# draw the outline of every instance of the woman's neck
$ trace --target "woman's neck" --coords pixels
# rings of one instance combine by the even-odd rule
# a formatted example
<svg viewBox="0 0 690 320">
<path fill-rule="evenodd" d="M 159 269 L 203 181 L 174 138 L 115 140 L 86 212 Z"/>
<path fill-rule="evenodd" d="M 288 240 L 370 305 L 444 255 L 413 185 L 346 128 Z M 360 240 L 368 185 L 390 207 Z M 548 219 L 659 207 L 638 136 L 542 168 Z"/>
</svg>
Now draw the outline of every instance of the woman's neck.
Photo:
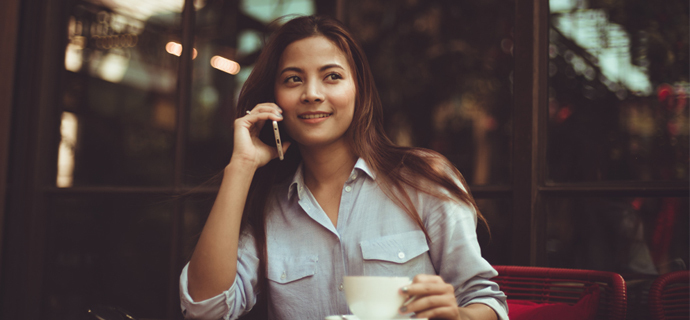
<svg viewBox="0 0 690 320">
<path fill-rule="evenodd" d="M 300 148 L 303 160 L 303 167 L 304 180 L 308 188 L 313 191 L 322 188 L 332 186 L 337 186 L 342 187 L 347 180 L 358 158 L 348 146 L 333 146 L 322 148 Z"/>
</svg>

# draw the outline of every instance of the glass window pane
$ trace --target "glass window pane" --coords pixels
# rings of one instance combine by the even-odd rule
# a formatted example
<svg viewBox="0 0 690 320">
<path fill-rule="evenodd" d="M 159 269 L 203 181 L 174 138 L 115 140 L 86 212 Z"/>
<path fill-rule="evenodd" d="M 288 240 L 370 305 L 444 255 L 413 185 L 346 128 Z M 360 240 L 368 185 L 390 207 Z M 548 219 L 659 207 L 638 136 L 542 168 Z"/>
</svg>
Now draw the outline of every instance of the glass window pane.
<svg viewBox="0 0 690 320">
<path fill-rule="evenodd" d="M 656 275 L 687 268 L 690 250 L 688 197 L 683 198 L 556 198 L 548 200 L 546 206 L 548 214 L 546 247 L 549 266 L 611 271 L 621 274 L 625 277 L 637 277 L 641 275 Z"/>
<path fill-rule="evenodd" d="M 169 285 L 170 241 L 172 202 L 168 202 L 140 197 L 106 196 L 64 196 L 50 201 L 48 213 L 49 218 L 48 229 L 50 241 L 47 245 L 43 314 L 52 319 L 84 319 L 85 311 L 98 304 L 118 306 L 141 318 L 165 318 Z"/>
<path fill-rule="evenodd" d="M 473 185 L 510 184 L 511 97 L 513 62 L 512 51 L 515 1 L 505 0 L 479 1 L 372 1 L 358 0 L 345 2 L 346 22 L 360 40 L 369 60 L 385 110 L 386 127 L 390 137 L 398 144 L 430 148 L 440 152 L 450 159 Z"/>
<path fill-rule="evenodd" d="M 157 1 L 144 6 L 135 1 L 93 1 L 80 1 L 72 8 L 68 23 L 65 63 L 61 81 L 63 117 L 58 162 L 57 187 L 104 185 L 164 185 L 172 183 L 176 104 L 175 98 L 178 61 L 173 43 L 180 42 L 180 14 L 183 1 Z"/>
<path fill-rule="evenodd" d="M 563 1 L 551 0 L 551 20 L 549 54 L 549 89 L 548 178 L 555 182 L 652 180 L 677 181 L 688 180 L 689 157 L 688 94 L 690 89 L 688 55 L 688 2 L 677 0 L 664 2 L 663 6 L 650 2 L 602 1 Z"/>
<path fill-rule="evenodd" d="M 486 218 L 489 228 L 488 230 L 483 224 L 479 224 L 477 231 L 479 243 L 482 251 L 482 255 L 487 261 L 493 265 L 507 265 L 511 264 L 511 255 L 512 227 L 510 223 L 512 220 L 512 203 L 511 199 L 476 199 L 477 204 L 482 215 Z"/>
<path fill-rule="evenodd" d="M 266 25 L 275 19 L 284 15 L 293 14 L 309 15 L 316 13 L 316 4 L 312 0 L 268 1 L 243 1 L 209 2 L 197 11 L 196 20 L 198 57 L 194 61 L 194 74 L 192 106 L 190 117 L 190 133 L 188 139 L 186 164 L 187 182 L 193 185 L 203 182 L 226 166 L 230 159 L 232 148 L 232 130 L 235 112 L 235 104 L 241 88 L 249 74 L 267 35 Z"/>
<path fill-rule="evenodd" d="M 512 1 L 466 2 L 389 2 L 349 1 L 344 3 L 345 22 L 360 41 L 369 59 L 384 106 L 387 131 L 398 144 L 431 148 L 443 153 L 464 173 L 471 185 L 509 184 L 510 162 L 504 160 L 509 158 L 512 55 L 512 34 L 514 5 Z M 205 50 L 195 62 L 195 79 L 189 150 L 187 163 L 192 182 L 202 181 L 225 165 L 229 159 L 231 147 L 231 125 L 237 93 L 249 73 L 264 36 L 263 26 L 271 19 L 256 15 L 255 2 L 246 1 L 238 3 L 209 4 L 197 14 L 198 29 L 206 32 L 197 45 Z M 282 1 L 280 5 L 269 1 L 274 6 L 272 18 L 289 13 L 309 14 L 333 8 L 320 8 L 308 1 Z M 239 64 L 239 72 L 235 75 L 212 68 L 210 62 L 217 54 Z"/>
</svg>

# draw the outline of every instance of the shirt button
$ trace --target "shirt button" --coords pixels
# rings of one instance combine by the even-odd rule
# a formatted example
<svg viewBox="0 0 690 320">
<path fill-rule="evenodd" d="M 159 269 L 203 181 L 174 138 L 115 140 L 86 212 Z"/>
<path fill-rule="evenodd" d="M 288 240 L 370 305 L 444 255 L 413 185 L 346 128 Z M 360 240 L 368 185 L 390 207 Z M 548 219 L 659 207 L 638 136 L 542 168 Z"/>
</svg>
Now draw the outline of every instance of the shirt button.
<svg viewBox="0 0 690 320">
<path fill-rule="evenodd" d="M 398 256 L 400 259 L 404 259 L 405 257 L 405 256 L 404 252 L 400 252 L 399 251 Z"/>
<path fill-rule="evenodd" d="M 343 290 L 343 286 L 341 283 L 338 288 L 339 291 L 342 291 Z"/>
<path fill-rule="evenodd" d="M 351 175 L 351 180 L 355 180 L 357 177 L 357 173 L 356 172 Z"/>
<path fill-rule="evenodd" d="M 351 186 L 346 186 L 345 189 L 346 192 L 351 192 L 352 188 Z"/>
<path fill-rule="evenodd" d="M 303 189 L 303 186 L 300 185 L 298 189 L 300 193 Z"/>
<path fill-rule="evenodd" d="M 284 272 L 282 273 L 280 278 L 282 279 L 280 280 L 285 280 L 286 278 L 286 273 Z"/>
</svg>

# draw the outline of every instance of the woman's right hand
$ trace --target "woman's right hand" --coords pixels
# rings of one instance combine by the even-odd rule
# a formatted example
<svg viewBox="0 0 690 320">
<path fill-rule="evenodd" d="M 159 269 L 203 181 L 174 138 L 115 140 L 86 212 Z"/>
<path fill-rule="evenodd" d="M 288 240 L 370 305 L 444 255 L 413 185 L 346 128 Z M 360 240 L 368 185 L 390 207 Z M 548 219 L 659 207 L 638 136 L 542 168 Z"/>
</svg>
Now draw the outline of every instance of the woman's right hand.
<svg viewBox="0 0 690 320">
<path fill-rule="evenodd" d="M 234 140 L 233 153 L 231 161 L 240 161 L 251 164 L 256 168 L 263 166 L 273 159 L 279 156 L 275 147 L 263 143 L 259 138 L 259 133 L 268 120 L 283 121 L 282 111 L 275 103 L 262 103 L 257 105 L 248 113 L 244 116 L 236 119 L 234 123 Z M 286 152 L 291 142 L 283 142 L 283 151 Z"/>
<path fill-rule="evenodd" d="M 243 214 L 252 179 L 257 168 L 262 166 L 278 156 L 276 148 L 263 143 L 259 138 L 259 133 L 266 122 L 274 121 L 282 121 L 282 111 L 275 103 L 262 103 L 257 105 L 245 115 L 235 120 L 234 125 L 234 139 L 233 154 L 229 164 L 225 168 L 218 195 L 209 214 L 190 260 L 188 271 L 188 291 L 194 301 L 202 301 L 218 295 L 232 286 L 235 281 L 237 273 L 237 254 Z M 286 150 L 290 143 L 284 143 L 282 148 Z"/>
</svg>

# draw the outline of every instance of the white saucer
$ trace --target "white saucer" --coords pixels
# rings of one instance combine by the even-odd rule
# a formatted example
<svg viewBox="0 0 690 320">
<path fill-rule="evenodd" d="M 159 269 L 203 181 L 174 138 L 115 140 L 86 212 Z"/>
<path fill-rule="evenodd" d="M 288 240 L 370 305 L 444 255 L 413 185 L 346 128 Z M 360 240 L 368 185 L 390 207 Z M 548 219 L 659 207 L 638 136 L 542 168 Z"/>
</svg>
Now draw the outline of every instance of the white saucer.
<svg viewBox="0 0 690 320">
<path fill-rule="evenodd" d="M 359 320 L 358 316 L 352 315 L 336 315 L 332 316 L 328 316 L 324 319 L 326 320 Z M 400 315 L 394 318 L 390 319 L 380 319 L 383 320 L 387 320 L 408 319 L 412 319 L 408 316 Z M 417 320 L 429 320 L 426 318 L 414 318 Z"/>
</svg>

